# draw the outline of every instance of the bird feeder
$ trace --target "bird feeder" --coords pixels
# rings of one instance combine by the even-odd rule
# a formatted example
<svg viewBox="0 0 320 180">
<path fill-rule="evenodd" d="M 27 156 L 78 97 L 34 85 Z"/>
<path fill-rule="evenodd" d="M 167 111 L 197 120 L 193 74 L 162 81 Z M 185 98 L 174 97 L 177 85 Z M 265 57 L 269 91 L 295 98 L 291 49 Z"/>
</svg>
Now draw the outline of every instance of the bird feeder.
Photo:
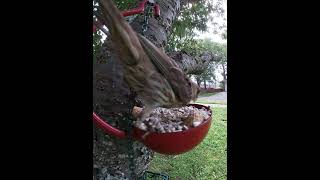
<svg viewBox="0 0 320 180">
<path fill-rule="evenodd" d="M 140 129 L 136 127 L 133 128 L 132 138 L 142 143 L 154 151 L 160 153 L 160 154 L 173 155 L 184 153 L 191 150 L 195 147 L 202 142 L 202 141 L 206 136 L 210 128 L 212 120 L 212 112 L 209 106 L 205 106 L 197 104 L 190 104 L 187 106 L 192 106 L 198 108 L 198 109 L 205 108 L 210 112 L 210 116 L 205 120 L 198 126 L 181 131 L 177 132 L 160 133 L 158 132 L 148 132 Z M 126 138 L 130 136 L 127 133 L 114 127 L 113 127 L 95 113 L 93 113 L 93 121 L 108 134 L 115 136 L 119 138 Z M 145 138 L 144 136 L 147 132 L 148 134 Z"/>
</svg>

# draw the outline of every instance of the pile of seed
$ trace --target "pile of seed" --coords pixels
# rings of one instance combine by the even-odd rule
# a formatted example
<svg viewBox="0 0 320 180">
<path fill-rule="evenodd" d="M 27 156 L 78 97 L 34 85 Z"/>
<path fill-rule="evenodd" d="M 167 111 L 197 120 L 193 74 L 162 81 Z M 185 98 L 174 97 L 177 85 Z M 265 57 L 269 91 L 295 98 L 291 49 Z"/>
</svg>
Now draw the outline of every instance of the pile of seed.
<svg viewBox="0 0 320 180">
<path fill-rule="evenodd" d="M 190 128 L 198 126 L 205 120 L 210 117 L 210 113 L 206 108 L 199 109 L 195 107 L 191 106 L 187 106 L 180 108 L 169 108 L 171 109 L 163 108 L 156 108 L 150 115 L 150 116 L 142 120 L 138 120 L 134 122 L 134 125 L 140 129 L 151 132 L 159 132 L 163 133 L 172 132 L 177 132 L 189 129 Z"/>
</svg>

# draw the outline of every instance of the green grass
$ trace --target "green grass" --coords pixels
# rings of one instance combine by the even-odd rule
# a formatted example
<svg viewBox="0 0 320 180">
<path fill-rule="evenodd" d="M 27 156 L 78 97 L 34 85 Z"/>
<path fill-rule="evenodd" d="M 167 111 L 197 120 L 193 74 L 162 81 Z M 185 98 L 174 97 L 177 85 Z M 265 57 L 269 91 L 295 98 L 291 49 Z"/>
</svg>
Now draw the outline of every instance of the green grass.
<svg viewBox="0 0 320 180">
<path fill-rule="evenodd" d="M 199 97 L 206 97 L 211 96 L 215 94 L 217 94 L 217 92 L 210 93 L 204 92 L 200 92 Z"/>
<path fill-rule="evenodd" d="M 149 171 L 156 172 L 163 172 L 168 174 L 172 180 L 226 180 L 227 178 L 227 134 L 227 108 L 213 108 L 213 123 L 206 137 L 203 142 L 194 149 L 186 153 L 179 155 L 173 156 L 169 156 L 163 155 L 156 153 L 154 158 L 150 166 Z"/>
<path fill-rule="evenodd" d="M 197 100 L 196 103 L 205 104 L 226 104 L 226 103 L 222 101 L 218 101 L 206 100 Z"/>
</svg>

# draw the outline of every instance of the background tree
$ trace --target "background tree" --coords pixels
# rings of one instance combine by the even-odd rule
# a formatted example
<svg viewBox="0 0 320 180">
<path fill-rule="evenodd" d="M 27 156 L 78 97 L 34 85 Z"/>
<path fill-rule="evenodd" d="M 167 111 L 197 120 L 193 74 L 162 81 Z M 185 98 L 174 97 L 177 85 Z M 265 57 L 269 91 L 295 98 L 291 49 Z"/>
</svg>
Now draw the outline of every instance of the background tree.
<svg viewBox="0 0 320 180">
<path fill-rule="evenodd" d="M 189 54 L 194 57 L 202 57 L 208 55 L 214 59 L 215 60 L 210 61 L 206 69 L 200 73 L 195 73 L 194 77 L 199 85 L 203 83 L 205 90 L 207 87 L 207 82 L 211 81 L 215 82 L 217 79 L 216 74 L 221 74 L 224 80 L 226 79 L 226 75 L 227 69 L 226 71 L 227 63 L 227 48 L 226 44 L 214 42 L 210 39 L 196 39 L 191 42 L 183 44 L 183 45 L 179 47 L 185 52 Z"/>
</svg>

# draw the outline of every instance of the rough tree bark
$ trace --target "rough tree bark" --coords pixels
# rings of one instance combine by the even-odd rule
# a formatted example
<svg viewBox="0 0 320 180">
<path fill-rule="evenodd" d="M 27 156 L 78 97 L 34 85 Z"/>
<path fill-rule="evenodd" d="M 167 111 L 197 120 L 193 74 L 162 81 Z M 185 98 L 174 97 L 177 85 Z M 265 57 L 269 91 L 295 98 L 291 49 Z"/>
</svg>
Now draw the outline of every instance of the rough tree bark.
<svg viewBox="0 0 320 180">
<path fill-rule="evenodd" d="M 203 53 L 198 57 L 193 57 L 189 55 L 185 52 L 168 52 L 170 53 L 166 53 L 174 60 L 175 60 L 181 69 L 183 69 L 187 74 L 191 74 L 198 75 L 202 73 L 208 67 L 209 63 L 214 61 L 215 59 L 215 57 L 210 53 L 205 52 Z"/>
<path fill-rule="evenodd" d="M 135 96 L 130 90 L 122 76 L 121 66 L 116 59 L 117 58 L 110 46 L 108 38 L 103 45 L 101 51 L 97 57 L 97 61 L 94 65 L 93 83 L 93 101 L 94 111 L 109 122 L 112 126 L 122 129 L 128 128 L 128 121 L 132 120 L 131 110 L 133 106 L 139 103 L 135 98 Z M 94 141 L 93 152 L 93 161 L 94 165 L 93 169 L 94 175 L 93 179 L 101 180 L 122 179 L 138 179 L 148 167 L 154 153 L 142 144 L 130 139 L 121 139 L 108 135 L 100 129 L 94 126 L 94 130 L 93 137 Z M 149 21 L 149 26 L 145 36 L 161 49 L 166 45 L 169 32 L 172 23 L 176 17 L 182 3 L 178 0 L 158 0 L 161 10 L 161 18 L 160 22 L 152 17 Z M 200 57 L 194 58 L 182 52 L 176 52 L 169 54 L 179 65 L 184 71 L 190 74 L 198 74 L 206 68 L 208 63 L 214 59 L 208 54 L 204 54 Z M 143 21 L 143 17 L 139 16 L 131 24 L 135 31 L 141 33 Z M 131 165 L 135 168 L 132 172 L 130 169 Z M 133 159 L 129 157 L 133 155 Z"/>
</svg>

